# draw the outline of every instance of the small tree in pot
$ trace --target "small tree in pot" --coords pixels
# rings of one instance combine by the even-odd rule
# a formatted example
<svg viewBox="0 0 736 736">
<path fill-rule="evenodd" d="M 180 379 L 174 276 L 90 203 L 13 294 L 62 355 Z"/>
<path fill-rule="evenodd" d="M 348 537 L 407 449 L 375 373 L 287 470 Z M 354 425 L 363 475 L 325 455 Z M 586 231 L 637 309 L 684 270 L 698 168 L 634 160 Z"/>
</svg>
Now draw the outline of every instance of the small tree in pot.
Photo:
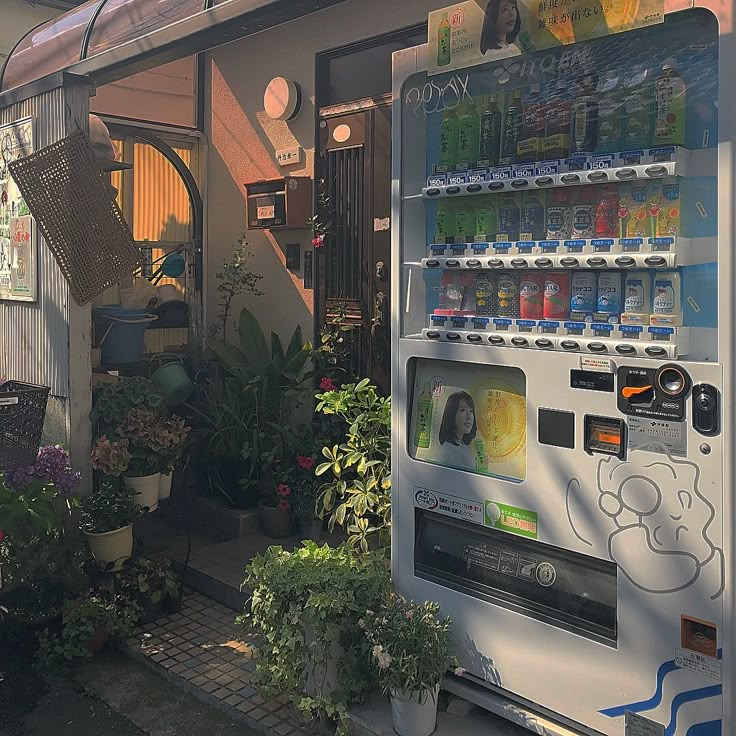
<svg viewBox="0 0 736 736">
<path fill-rule="evenodd" d="M 449 652 L 450 619 L 439 617 L 439 604 L 432 602 L 414 603 L 393 592 L 378 611 L 368 610 L 358 624 L 365 632 L 372 649 L 372 657 L 383 692 L 391 696 L 394 730 L 401 736 L 429 736 L 436 728 L 437 701 L 441 680 L 452 662 Z"/>
</svg>

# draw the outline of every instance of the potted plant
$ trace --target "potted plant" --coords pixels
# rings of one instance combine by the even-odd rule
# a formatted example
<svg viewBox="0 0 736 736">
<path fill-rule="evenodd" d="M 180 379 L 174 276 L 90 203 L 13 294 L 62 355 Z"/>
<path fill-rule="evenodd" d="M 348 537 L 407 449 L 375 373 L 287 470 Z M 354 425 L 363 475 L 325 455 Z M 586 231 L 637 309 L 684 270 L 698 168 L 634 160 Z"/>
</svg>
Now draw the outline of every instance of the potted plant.
<svg viewBox="0 0 736 736">
<path fill-rule="evenodd" d="M 356 624 L 366 609 L 377 609 L 390 586 L 389 573 L 382 556 L 372 553 L 356 556 L 348 545 L 333 548 L 307 541 L 292 553 L 275 546 L 254 558 L 248 567 L 243 587 L 253 592 L 242 619 L 258 633 L 262 643 L 259 649 L 256 674 L 259 683 L 267 692 L 284 693 L 307 717 L 322 716 L 341 720 L 346 717 L 348 705 L 359 700 L 370 691 L 373 683 L 367 640 Z"/>
<path fill-rule="evenodd" d="M 139 613 L 135 604 L 117 596 L 111 600 L 101 593 L 81 597 L 64 602 L 61 633 L 57 635 L 45 632 L 41 642 L 41 660 L 49 664 L 63 660 L 71 661 L 76 658 L 90 658 L 103 649 L 111 637 L 128 638 L 138 622 Z"/>
<path fill-rule="evenodd" d="M 122 596 L 135 603 L 140 611 L 140 623 L 151 623 L 162 616 L 176 612 L 179 607 L 181 586 L 173 571 L 169 560 L 156 560 L 139 558 L 124 567 L 116 576 L 116 588 Z"/>
<path fill-rule="evenodd" d="M 436 728 L 437 703 L 441 680 L 452 662 L 449 652 L 450 619 L 439 617 L 439 604 L 432 602 L 414 603 L 393 592 L 379 609 L 367 611 L 358 624 L 365 632 L 370 645 L 379 683 L 384 693 L 390 695 L 394 730 L 401 736 L 430 736 Z"/>
<path fill-rule="evenodd" d="M 292 483 L 293 493 L 292 505 L 294 518 L 300 527 L 301 533 L 311 540 L 319 541 L 322 532 L 323 520 L 317 516 L 317 504 L 319 493 L 319 484 L 314 475 L 315 459 L 309 455 L 298 455 L 297 460 L 298 469 Z"/>
<path fill-rule="evenodd" d="M 38 631 L 45 627 L 53 627 L 60 623 L 62 602 L 68 596 L 77 594 L 87 587 L 88 581 L 82 570 L 83 550 L 80 537 L 72 521 L 72 507 L 80 476 L 70 466 L 68 454 L 60 447 L 45 447 L 40 450 L 33 466 L 0 473 L 0 565 L 2 569 L 2 589 L 0 593 L 0 618 L 16 638 L 33 647 L 37 642 Z"/>
<path fill-rule="evenodd" d="M 185 444 L 191 429 L 181 417 L 175 415 L 171 417 L 159 419 L 156 430 L 156 436 L 158 449 L 160 475 L 158 494 L 159 500 L 169 499 L 171 491 L 173 470 L 183 456 Z"/>
<path fill-rule="evenodd" d="M 274 493 L 265 491 L 258 505 L 257 516 L 260 528 L 266 536 L 276 539 L 286 538 L 291 535 L 294 527 L 294 522 L 290 500 L 292 495 L 291 487 L 285 483 L 278 483 Z"/>
<path fill-rule="evenodd" d="M 88 542 L 92 555 L 98 564 L 105 569 L 120 570 L 124 564 L 132 555 L 133 541 L 132 526 L 134 521 L 140 514 L 140 510 L 134 506 L 133 497 L 135 492 L 119 482 L 105 482 L 98 491 L 82 499 L 81 504 L 80 526 Z"/>
</svg>

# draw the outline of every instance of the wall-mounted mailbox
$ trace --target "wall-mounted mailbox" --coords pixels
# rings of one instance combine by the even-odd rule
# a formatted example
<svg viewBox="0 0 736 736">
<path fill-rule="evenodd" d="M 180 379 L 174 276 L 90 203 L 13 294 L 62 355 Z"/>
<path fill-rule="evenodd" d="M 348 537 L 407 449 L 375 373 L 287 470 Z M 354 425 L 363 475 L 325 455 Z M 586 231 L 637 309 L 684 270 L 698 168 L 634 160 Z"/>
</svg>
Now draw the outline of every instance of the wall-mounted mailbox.
<svg viewBox="0 0 736 736">
<path fill-rule="evenodd" d="M 312 180 L 308 177 L 286 177 L 281 179 L 259 182 L 245 185 L 247 196 L 248 229 L 308 229 L 312 206 Z"/>
</svg>

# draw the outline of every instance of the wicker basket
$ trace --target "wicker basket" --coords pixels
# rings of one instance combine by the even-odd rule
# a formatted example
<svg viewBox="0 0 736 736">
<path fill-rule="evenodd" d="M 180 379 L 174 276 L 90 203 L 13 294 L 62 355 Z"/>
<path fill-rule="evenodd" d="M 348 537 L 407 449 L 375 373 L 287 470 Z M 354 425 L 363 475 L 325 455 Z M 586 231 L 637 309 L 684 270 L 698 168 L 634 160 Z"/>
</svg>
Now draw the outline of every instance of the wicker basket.
<svg viewBox="0 0 736 736">
<path fill-rule="evenodd" d="M 49 388 L 15 381 L 9 380 L 0 385 L 0 471 L 29 466 L 33 464 L 37 458 L 46 411 Z"/>
</svg>

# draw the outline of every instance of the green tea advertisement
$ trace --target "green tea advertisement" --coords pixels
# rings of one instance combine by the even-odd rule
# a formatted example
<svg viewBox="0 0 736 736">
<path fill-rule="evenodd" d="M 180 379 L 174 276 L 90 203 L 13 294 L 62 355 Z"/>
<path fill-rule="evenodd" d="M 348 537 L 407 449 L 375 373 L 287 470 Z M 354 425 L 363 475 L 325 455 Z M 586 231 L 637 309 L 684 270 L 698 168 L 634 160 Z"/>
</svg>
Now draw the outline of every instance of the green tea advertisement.
<svg viewBox="0 0 736 736">
<path fill-rule="evenodd" d="M 644 27 L 664 21 L 664 0 L 467 0 L 429 14 L 429 75 L 485 63 L 526 53 Z"/>
<path fill-rule="evenodd" d="M 521 482 L 526 477 L 526 390 L 524 373 L 516 368 L 423 360 L 418 362 L 415 382 L 409 447 L 411 456 L 416 459 L 448 467 Z"/>
</svg>

